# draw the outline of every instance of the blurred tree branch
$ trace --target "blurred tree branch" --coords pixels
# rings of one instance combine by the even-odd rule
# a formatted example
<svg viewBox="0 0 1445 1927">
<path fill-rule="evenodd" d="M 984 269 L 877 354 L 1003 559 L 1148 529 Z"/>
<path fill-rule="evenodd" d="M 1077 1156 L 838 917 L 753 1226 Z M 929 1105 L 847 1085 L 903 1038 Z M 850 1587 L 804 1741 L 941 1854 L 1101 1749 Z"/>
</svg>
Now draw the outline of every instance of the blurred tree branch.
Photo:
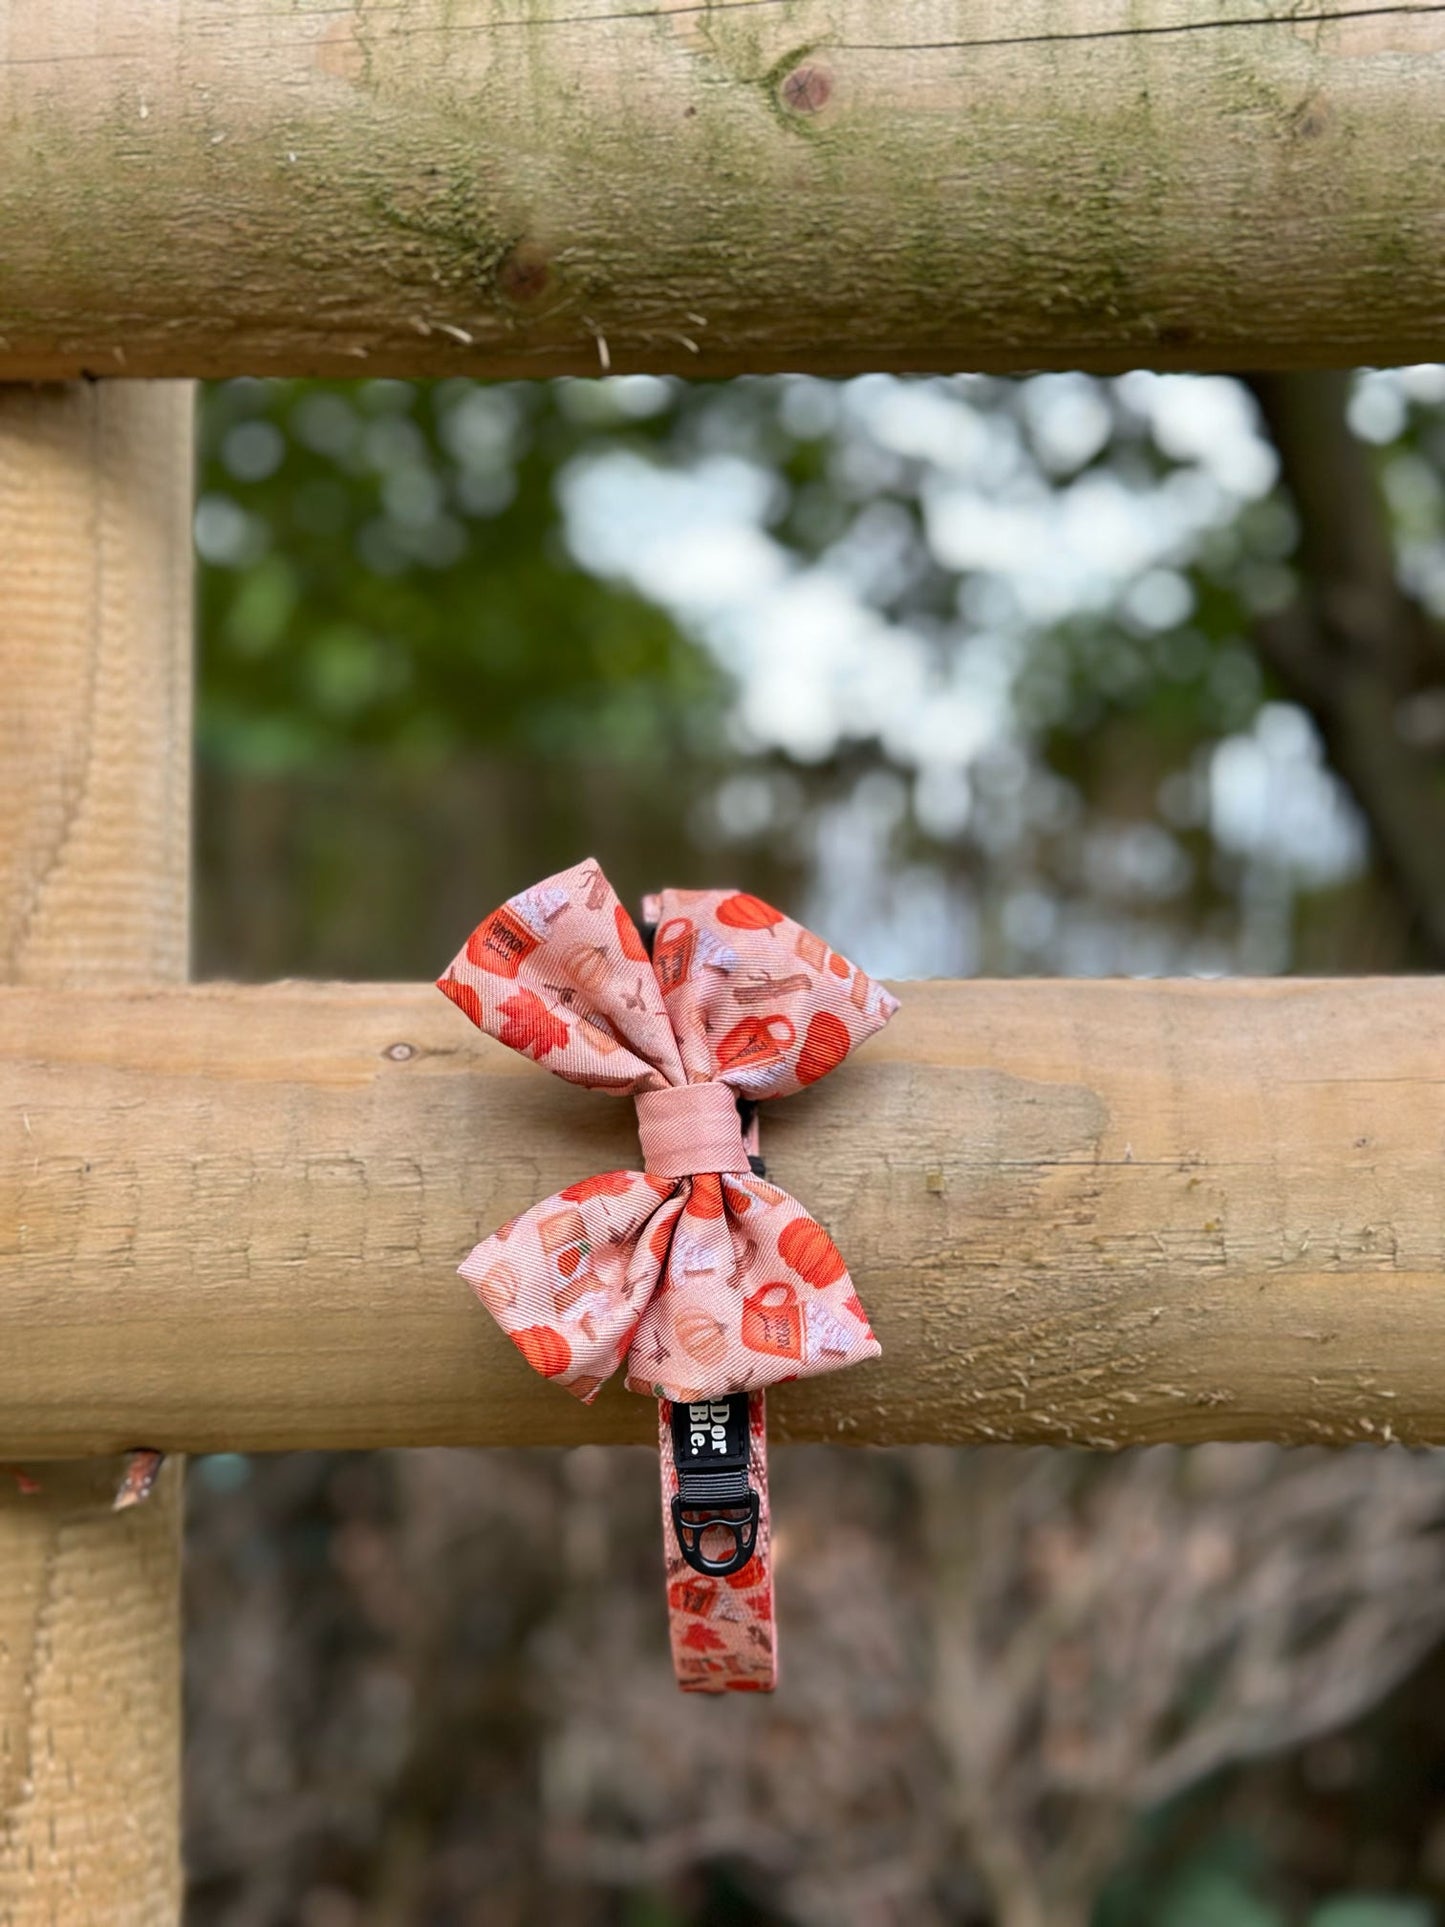
<svg viewBox="0 0 1445 1927">
<path fill-rule="evenodd" d="M 1299 515 L 1299 594 L 1287 608 L 1258 622 L 1255 641 L 1288 694 L 1312 713 L 1338 774 L 1349 786 L 1369 825 L 1381 862 L 1406 907 L 1419 948 L 1433 965 L 1445 963 L 1445 759 L 1439 734 L 1401 731 L 1401 716 L 1412 700 L 1445 687 L 1445 634 L 1399 583 L 1387 510 L 1366 448 L 1351 431 L 1347 417 L 1350 377 L 1342 372 L 1258 374 L 1249 380 L 1280 459 L 1281 477 Z"/>
</svg>

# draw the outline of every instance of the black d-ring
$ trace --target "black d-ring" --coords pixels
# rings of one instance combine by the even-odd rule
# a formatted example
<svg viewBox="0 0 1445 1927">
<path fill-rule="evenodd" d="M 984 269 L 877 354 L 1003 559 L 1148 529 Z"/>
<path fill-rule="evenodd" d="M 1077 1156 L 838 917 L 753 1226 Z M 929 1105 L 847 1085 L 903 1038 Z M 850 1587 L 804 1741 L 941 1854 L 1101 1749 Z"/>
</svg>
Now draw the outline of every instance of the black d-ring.
<svg viewBox="0 0 1445 1927">
<path fill-rule="evenodd" d="M 759 1530 L 760 1501 L 749 1480 L 749 1400 L 746 1392 L 732 1392 L 716 1398 L 671 1403 L 671 1444 L 679 1487 L 671 1502 L 674 1530 L 681 1556 L 694 1571 L 707 1576 L 726 1576 L 741 1569 L 753 1555 Z M 732 1550 L 718 1559 L 703 1551 L 704 1535 L 721 1530 L 731 1537 Z"/>
<path fill-rule="evenodd" d="M 760 1501 L 756 1492 L 749 1491 L 741 1505 L 727 1507 L 687 1506 L 679 1494 L 672 1499 L 672 1515 L 678 1546 L 686 1563 L 698 1573 L 710 1576 L 727 1576 L 740 1570 L 749 1562 L 755 1549 L 760 1513 Z M 732 1551 L 719 1559 L 710 1557 L 703 1549 L 703 1535 L 719 1529 L 727 1531 L 732 1536 Z"/>
</svg>

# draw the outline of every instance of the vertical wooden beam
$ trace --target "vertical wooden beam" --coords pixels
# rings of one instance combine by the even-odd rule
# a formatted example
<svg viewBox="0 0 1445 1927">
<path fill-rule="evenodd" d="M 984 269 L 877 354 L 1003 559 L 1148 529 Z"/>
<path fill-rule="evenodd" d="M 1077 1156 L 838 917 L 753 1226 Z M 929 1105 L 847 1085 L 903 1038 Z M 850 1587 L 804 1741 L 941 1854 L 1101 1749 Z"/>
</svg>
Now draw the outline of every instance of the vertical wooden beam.
<svg viewBox="0 0 1445 1927">
<path fill-rule="evenodd" d="M 185 978 L 188 960 L 193 383 L 86 383 L 0 390 L 0 980 L 91 989 Z M 0 1927 L 68 1927 L 69 1922 L 158 1927 L 179 1918 L 180 1573 L 181 1466 L 170 1464 L 149 1503 L 119 1515 L 111 1510 L 120 1461 L 26 1467 L 41 1489 L 9 1468 L 0 1473 Z"/>
</svg>

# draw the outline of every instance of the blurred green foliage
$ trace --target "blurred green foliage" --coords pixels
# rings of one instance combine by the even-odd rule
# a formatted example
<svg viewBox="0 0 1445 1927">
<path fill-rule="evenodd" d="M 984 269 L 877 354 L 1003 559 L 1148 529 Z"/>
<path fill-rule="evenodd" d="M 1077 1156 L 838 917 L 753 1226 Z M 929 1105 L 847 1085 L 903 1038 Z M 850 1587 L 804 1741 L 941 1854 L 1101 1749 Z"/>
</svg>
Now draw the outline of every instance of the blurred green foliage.
<svg viewBox="0 0 1445 1927">
<path fill-rule="evenodd" d="M 205 389 L 200 454 L 201 970 L 235 974 L 417 974 L 431 969 L 473 910 L 598 843 L 632 853 L 617 879 L 626 894 L 718 864 L 802 903 L 839 886 L 840 849 L 872 852 L 843 894 L 871 902 L 875 929 L 834 925 L 883 972 L 1394 968 L 1403 952 L 1389 900 L 1350 854 L 1349 801 L 1331 782 L 1307 720 L 1288 730 L 1251 646 L 1251 625 L 1292 593 L 1293 514 L 1276 489 L 1221 469 L 1173 389 L 1052 376 L 1024 382 L 869 377 L 842 385 L 793 376 L 698 385 L 644 377 L 555 383 L 231 381 Z M 639 477 L 719 485 L 754 493 L 732 612 L 713 607 L 728 585 L 651 584 L 672 535 Z M 1066 586 L 1131 523 L 1149 529 L 1137 567 Z M 1218 805 L 1223 753 L 1264 789 L 1242 831 Z M 1244 455 L 1254 434 L 1228 382 L 1200 390 Z M 581 496 L 619 506 L 606 554 L 573 525 Z M 836 638 L 802 642 L 792 595 L 830 598 Z M 1025 607 L 1033 564 L 1065 582 L 1052 603 Z M 333 910 L 371 898 L 383 943 Z M 747 589 L 748 566 L 777 577 L 774 599 Z M 467 822 L 487 827 L 446 865 Z M 870 939 L 914 929 L 911 947 Z M 1424 496 L 1400 485 L 1416 523 Z M 980 546 L 993 524 L 1004 562 Z"/>
<path fill-rule="evenodd" d="M 851 883 L 874 919 L 922 928 L 917 969 L 1395 968 L 1405 954 L 1400 919 L 1368 861 L 1311 867 L 1333 812 L 1350 817 L 1305 719 L 1283 706 L 1251 643 L 1251 627 L 1294 593 L 1294 515 L 1267 477 L 1232 496 L 1144 385 L 1048 376 L 1036 382 L 751 380 L 721 385 L 640 380 L 553 383 L 233 381 L 205 387 L 200 430 L 200 974 L 433 975 L 482 910 L 548 869 L 594 849 L 622 891 L 733 876 L 789 901 L 837 880 L 840 847 L 868 855 Z M 758 479 L 757 544 L 785 582 L 841 587 L 838 622 L 873 621 L 879 646 L 905 639 L 922 661 L 910 708 L 890 712 L 888 687 L 856 700 L 840 673 L 831 732 L 811 750 L 744 725 L 748 667 L 726 626 L 645 585 L 646 515 L 628 552 L 588 561 L 568 517 L 569 484 L 587 466 L 620 489 L 627 457 L 678 481 L 723 462 Z M 1429 1927 L 1427 1904 L 1353 1892 L 1318 1901 L 1350 1876 L 1325 1866 L 1303 1903 L 1260 1840 L 1213 1813 L 1207 1791 L 1147 1829 L 1099 1907 L 1097 1927 Z M 1374 439 L 1406 569 L 1421 592 L 1445 599 L 1440 410 L 1376 389 Z M 1100 528 L 1177 510 L 1178 529 L 1112 588 L 1021 611 L 1031 555 L 1046 576 L 1074 508 Z M 701 1913 L 637 1891 L 608 1916 L 638 1924 L 768 1918 L 712 1868 Z M 1231 755 L 1262 788 L 1253 843 L 1220 813 L 1221 769 Z M 994 510 L 1034 521 L 1011 573 L 970 546 Z M 990 733 L 965 753 L 947 722 L 960 687 L 995 703 Z M 331 1540 L 283 1492 L 278 1515 L 318 1566 Z M 245 1461 L 211 1460 L 214 1522 L 248 1476 Z M 784 620 L 760 650 L 763 675 L 785 660 L 792 640 Z M 846 892 L 825 926 L 850 950 Z M 1299 804 L 1293 842 L 1273 834 Z M 244 1557 L 270 1558 L 258 1528 Z"/>
<path fill-rule="evenodd" d="M 250 773 L 311 772 L 361 750 L 412 769 L 488 748 L 549 759 L 581 754 L 624 761 L 668 737 L 705 742 L 719 689 L 718 674 L 660 610 L 626 589 L 585 574 L 562 545 L 553 477 L 596 427 L 551 387 L 378 381 L 355 385 L 243 380 L 209 387 L 203 412 L 197 539 L 201 553 L 201 752 L 217 764 Z"/>
</svg>

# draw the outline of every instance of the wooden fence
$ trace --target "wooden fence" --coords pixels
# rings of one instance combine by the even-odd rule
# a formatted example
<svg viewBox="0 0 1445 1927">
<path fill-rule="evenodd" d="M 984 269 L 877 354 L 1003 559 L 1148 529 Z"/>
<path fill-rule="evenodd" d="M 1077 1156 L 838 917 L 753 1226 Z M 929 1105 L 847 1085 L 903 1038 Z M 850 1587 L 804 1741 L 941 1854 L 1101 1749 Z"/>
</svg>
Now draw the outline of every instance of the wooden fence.
<svg viewBox="0 0 1445 1927">
<path fill-rule="evenodd" d="M 646 368 L 708 374 L 777 369 L 1334 365 L 1426 359 L 1438 353 L 1445 302 L 1445 15 L 1432 0 L 891 0 L 652 0 L 618 7 L 599 0 L 210 0 L 0 0 L 0 378 L 73 375 L 567 373 Z"/>
<path fill-rule="evenodd" d="M 179 1905 L 179 1462 L 148 1506 L 113 1516 L 115 1451 L 641 1438 L 648 1416 L 620 1394 L 587 1413 L 532 1379 L 452 1272 L 477 1231 L 568 1178 L 633 1159 L 627 1108 L 559 1085 L 471 1036 L 429 987 L 182 988 L 188 887 L 191 377 L 241 373 L 512 373 L 1350 364 L 1438 356 L 1445 322 L 1445 13 L 1439 6 L 1087 0 L 731 0 L 616 9 L 416 0 L 405 6 L 106 0 L 0 0 L 0 381 L 58 383 L 0 390 L 0 1457 L 29 1468 L 0 1478 L 0 1924 L 174 1923 Z M 767 1130 L 773 1168 L 841 1236 L 886 1347 L 881 1365 L 777 1395 L 779 1436 L 863 1440 L 1445 1439 L 1442 982 L 911 986 L 902 1017 L 844 1080 L 779 1107 Z M 57 384 L 82 374 L 186 379 Z"/>
<path fill-rule="evenodd" d="M 768 1167 L 837 1234 L 885 1347 L 878 1365 L 781 1389 L 772 1401 L 778 1437 L 886 1442 L 1011 1439 L 1108 1445 L 1213 1438 L 1445 1440 L 1445 1224 L 1439 1171 L 1445 1140 L 1445 980 L 909 984 L 897 1019 L 842 1076 L 767 1110 Z M 55 990 L 0 991 L 0 1078 L 12 1100 L 0 1125 L 0 1190 L 12 1202 L 22 1251 L 4 1270 L 7 1345 L 0 1349 L 0 1458 L 110 1451 L 139 1442 L 185 1450 L 644 1439 L 653 1421 L 646 1402 L 619 1390 L 589 1411 L 535 1376 L 479 1310 L 454 1266 L 486 1230 L 577 1177 L 638 1162 L 631 1102 L 566 1085 L 466 1027 L 433 987 L 286 985 L 76 995 Z"/>
</svg>

